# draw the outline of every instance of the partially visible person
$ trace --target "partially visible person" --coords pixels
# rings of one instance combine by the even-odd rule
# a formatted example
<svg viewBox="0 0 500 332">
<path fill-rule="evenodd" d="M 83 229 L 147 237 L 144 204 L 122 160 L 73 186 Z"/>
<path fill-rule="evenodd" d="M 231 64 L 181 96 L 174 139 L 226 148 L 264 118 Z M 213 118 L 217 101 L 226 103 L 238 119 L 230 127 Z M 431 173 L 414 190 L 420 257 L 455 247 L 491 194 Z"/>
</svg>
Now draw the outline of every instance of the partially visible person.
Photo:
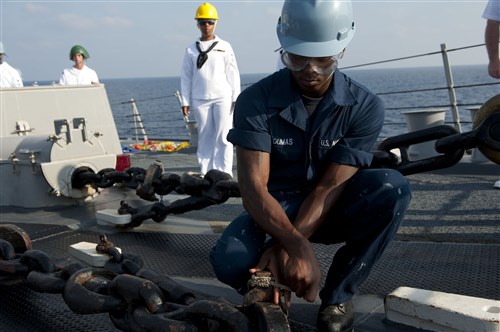
<svg viewBox="0 0 500 332">
<path fill-rule="evenodd" d="M 281 56 L 285 67 L 244 90 L 237 100 L 234 117 L 234 126 L 227 137 L 236 147 L 238 182 L 245 211 L 230 222 L 210 253 L 210 260 L 217 278 L 244 295 L 248 289 L 248 281 L 253 274 L 267 269 L 275 277 L 274 303 L 279 304 L 283 290 L 285 306 L 290 306 L 291 292 L 313 303 L 319 295 L 322 302 L 317 317 L 318 331 L 339 332 L 353 331 L 354 321 L 353 297 L 395 235 L 409 205 L 411 194 L 408 181 L 397 170 L 370 168 L 373 157 L 371 150 L 376 142 L 384 122 L 384 104 L 380 98 L 336 68 L 355 32 L 351 2 L 347 0 L 285 0 L 277 33 L 283 52 Z M 312 242 L 329 245 L 342 244 L 332 257 L 327 258 L 330 267 L 324 285 L 321 289 L 322 272 Z"/>
<path fill-rule="evenodd" d="M 23 87 L 23 82 L 20 73 L 14 68 L 4 61 L 6 54 L 5 48 L 2 42 L 0 42 L 0 87 L 2 88 L 19 87 Z"/>
<path fill-rule="evenodd" d="M 281 47 L 279 49 L 274 52 L 278 52 L 278 57 L 276 65 L 276 71 L 278 71 L 286 67 L 285 66 L 284 64 L 283 64 L 281 56 L 282 56 L 283 50 Z M 278 20 L 277 26 L 279 26 L 281 23 L 281 17 L 279 17 Z"/>
<path fill-rule="evenodd" d="M 229 42 L 223 40 L 214 33 L 219 18 L 216 8 L 209 3 L 204 3 L 197 8 L 195 16 L 197 26 L 202 36 L 186 48 L 183 60 L 181 74 L 181 107 L 184 117 L 188 116 L 192 110 L 198 125 L 198 140 L 197 157 L 202 173 L 206 174 L 211 169 L 219 170 L 232 175 L 233 157 L 233 145 L 225 138 L 232 127 L 234 104 L 240 92 L 240 76 L 234 52 Z"/>
<path fill-rule="evenodd" d="M 81 45 L 76 45 L 71 48 L 69 55 L 70 60 L 74 61 L 74 66 L 70 68 L 64 70 L 60 78 L 59 83 L 62 85 L 78 85 L 99 84 L 99 80 L 96 72 L 92 69 L 86 65 L 86 60 L 90 58 L 88 51 Z"/>
<path fill-rule="evenodd" d="M 499 52 L 500 32 L 500 0 L 489 0 L 483 14 L 483 18 L 487 19 L 485 31 L 485 42 L 489 60 L 488 71 L 489 75 L 494 78 L 500 78 L 500 56 Z M 494 187 L 500 189 L 500 179 L 494 183 Z"/>
<path fill-rule="evenodd" d="M 500 61 L 499 52 L 500 30 L 500 0 L 489 0 L 487 5 L 484 11 L 483 16 L 487 21 L 485 31 L 485 40 L 487 52 L 489 60 L 488 71 L 490 76 L 494 78 L 500 78 Z"/>
</svg>

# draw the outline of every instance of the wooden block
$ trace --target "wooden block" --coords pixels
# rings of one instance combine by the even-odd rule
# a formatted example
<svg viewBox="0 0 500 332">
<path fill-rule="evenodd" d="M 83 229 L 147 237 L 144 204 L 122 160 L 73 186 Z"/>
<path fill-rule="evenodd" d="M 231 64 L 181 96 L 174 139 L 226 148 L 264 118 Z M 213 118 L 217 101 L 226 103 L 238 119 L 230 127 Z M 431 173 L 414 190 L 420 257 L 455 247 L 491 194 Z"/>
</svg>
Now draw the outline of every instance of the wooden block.
<svg viewBox="0 0 500 332">
<path fill-rule="evenodd" d="M 92 266 L 97 267 L 102 267 L 109 261 L 111 257 L 109 255 L 97 253 L 96 249 L 97 243 L 84 242 L 81 242 L 70 245 L 68 252 L 76 258 Z M 121 252 L 121 248 L 117 248 L 118 251 Z"/>
</svg>

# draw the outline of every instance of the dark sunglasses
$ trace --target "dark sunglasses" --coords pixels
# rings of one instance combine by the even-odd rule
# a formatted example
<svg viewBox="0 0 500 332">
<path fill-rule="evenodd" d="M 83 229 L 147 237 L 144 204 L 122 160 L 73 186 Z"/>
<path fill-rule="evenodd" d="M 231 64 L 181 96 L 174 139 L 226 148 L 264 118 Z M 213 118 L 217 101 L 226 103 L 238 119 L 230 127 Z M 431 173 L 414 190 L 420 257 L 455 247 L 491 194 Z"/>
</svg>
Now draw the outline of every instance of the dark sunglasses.
<svg viewBox="0 0 500 332">
<path fill-rule="evenodd" d="M 201 19 L 203 20 L 198 20 L 198 24 L 201 25 L 210 24 L 208 25 L 213 25 L 215 24 L 215 20 L 205 20 Z"/>
</svg>

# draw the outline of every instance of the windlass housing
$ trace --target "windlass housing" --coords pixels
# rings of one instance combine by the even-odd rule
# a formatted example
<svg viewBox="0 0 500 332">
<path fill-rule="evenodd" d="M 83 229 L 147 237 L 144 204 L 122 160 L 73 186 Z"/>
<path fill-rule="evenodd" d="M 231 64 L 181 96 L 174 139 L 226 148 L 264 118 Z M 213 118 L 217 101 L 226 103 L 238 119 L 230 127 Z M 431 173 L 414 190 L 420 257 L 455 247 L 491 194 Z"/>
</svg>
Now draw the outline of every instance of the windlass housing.
<svg viewBox="0 0 500 332">
<path fill-rule="evenodd" d="M 106 168 L 116 168 L 117 158 L 122 152 L 114 120 L 104 85 L 83 86 L 37 86 L 7 89 L 0 89 L 1 114 L 0 153 L 0 206 L 16 206 L 30 208 L 72 204 L 91 199 L 97 195 L 99 189 L 89 186 L 73 187 L 72 181 L 75 174 L 83 171 L 96 173 Z"/>
</svg>

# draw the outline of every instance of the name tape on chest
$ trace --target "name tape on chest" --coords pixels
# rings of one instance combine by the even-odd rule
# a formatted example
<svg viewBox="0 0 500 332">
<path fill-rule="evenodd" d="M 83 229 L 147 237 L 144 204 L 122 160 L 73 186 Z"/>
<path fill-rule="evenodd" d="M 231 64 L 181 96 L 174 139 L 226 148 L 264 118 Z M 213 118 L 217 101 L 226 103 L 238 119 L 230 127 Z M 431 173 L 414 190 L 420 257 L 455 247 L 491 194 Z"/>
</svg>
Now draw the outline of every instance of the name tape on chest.
<svg viewBox="0 0 500 332">
<path fill-rule="evenodd" d="M 276 138 L 276 137 L 272 139 L 273 145 L 282 147 L 285 146 L 293 146 L 294 144 L 294 138 Z M 320 147 L 325 148 L 331 148 L 337 144 L 340 140 L 341 139 L 320 139 L 319 142 Z"/>
</svg>

